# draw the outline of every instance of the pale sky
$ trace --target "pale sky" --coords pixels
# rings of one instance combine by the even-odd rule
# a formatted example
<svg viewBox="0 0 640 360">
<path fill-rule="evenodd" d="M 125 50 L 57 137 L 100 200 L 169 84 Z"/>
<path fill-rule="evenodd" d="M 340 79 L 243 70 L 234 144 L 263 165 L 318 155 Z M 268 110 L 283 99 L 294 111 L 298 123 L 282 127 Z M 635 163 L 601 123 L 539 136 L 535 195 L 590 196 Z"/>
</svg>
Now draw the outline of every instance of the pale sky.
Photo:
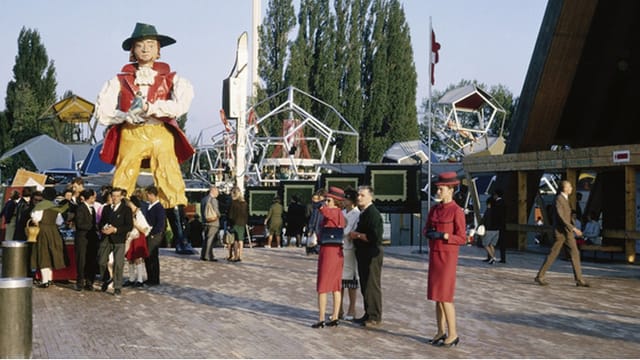
<svg viewBox="0 0 640 360">
<path fill-rule="evenodd" d="M 5 108 L 6 85 L 12 80 L 19 32 L 23 26 L 38 30 L 49 57 L 55 63 L 58 85 L 57 94 L 60 98 L 68 89 L 93 103 L 104 82 L 113 77 L 128 60 L 128 53 L 121 49 L 122 41 L 131 35 L 136 21 L 155 25 L 159 33 L 173 37 L 178 43 L 161 49 L 162 60 L 169 63 L 175 71 L 193 83 L 196 94 L 188 117 L 187 134 L 191 139 L 203 133 L 204 144 L 210 143 L 209 137 L 222 129 L 219 117 L 222 81 L 229 75 L 233 65 L 238 37 L 246 30 L 251 37 L 251 0 L 196 0 L 137 2 L 120 0 L 106 1 L 66 0 L 7 0 L 2 2 L 0 23 L 0 111 Z M 428 96 L 428 67 L 429 17 L 432 22 L 438 42 L 442 45 L 436 71 L 434 89 L 442 90 L 462 79 L 477 80 L 488 85 L 503 84 L 516 96 L 520 94 L 547 3 L 547 0 L 402 0 L 411 34 L 415 63 L 418 76 L 417 105 Z M 266 11 L 268 0 L 262 0 L 262 14 Z"/>
</svg>

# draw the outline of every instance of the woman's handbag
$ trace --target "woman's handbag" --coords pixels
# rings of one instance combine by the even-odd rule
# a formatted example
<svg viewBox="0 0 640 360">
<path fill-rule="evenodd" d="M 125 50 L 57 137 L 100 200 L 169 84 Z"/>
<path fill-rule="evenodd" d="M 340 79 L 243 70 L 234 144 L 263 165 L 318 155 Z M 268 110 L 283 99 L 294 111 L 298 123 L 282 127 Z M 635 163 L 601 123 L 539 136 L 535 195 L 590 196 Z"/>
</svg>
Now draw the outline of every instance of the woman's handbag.
<svg viewBox="0 0 640 360">
<path fill-rule="evenodd" d="M 218 215 L 215 210 L 212 204 L 208 202 L 205 208 L 205 220 L 207 223 L 212 222 L 214 222 L 218 220 Z"/>
<path fill-rule="evenodd" d="M 307 248 L 312 248 L 316 246 L 317 246 L 317 237 L 315 233 L 312 233 L 305 237 L 305 238 L 304 242 Z"/>
<path fill-rule="evenodd" d="M 224 236 L 225 243 L 229 245 L 233 244 L 235 240 L 235 232 L 232 227 L 229 229 L 228 229 Z"/>
<path fill-rule="evenodd" d="M 322 245 L 334 244 L 343 245 L 343 236 L 344 232 L 343 228 L 321 228 L 321 235 L 319 241 L 321 246 Z"/>
<path fill-rule="evenodd" d="M 30 219 L 26 222 L 25 232 L 27 236 L 27 242 L 35 242 L 37 241 L 37 237 L 40 231 L 40 229 L 38 225 Z"/>
</svg>

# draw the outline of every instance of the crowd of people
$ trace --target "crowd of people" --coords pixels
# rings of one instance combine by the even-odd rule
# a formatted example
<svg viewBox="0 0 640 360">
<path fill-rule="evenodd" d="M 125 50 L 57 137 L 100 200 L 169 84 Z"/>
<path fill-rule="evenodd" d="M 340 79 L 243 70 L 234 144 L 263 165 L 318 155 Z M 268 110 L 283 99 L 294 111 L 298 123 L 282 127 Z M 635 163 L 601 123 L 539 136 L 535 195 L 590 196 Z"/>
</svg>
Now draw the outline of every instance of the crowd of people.
<svg viewBox="0 0 640 360">
<path fill-rule="evenodd" d="M 25 229 L 27 222 L 38 227 L 39 231 L 33 242 L 29 242 L 30 258 L 29 269 L 38 287 L 47 288 L 52 284 L 54 270 L 66 269 L 71 263 L 62 234 L 72 233 L 73 237 L 76 280 L 74 289 L 78 291 L 93 290 L 96 277 L 100 274 L 103 292 L 113 282 L 114 295 L 120 295 L 122 286 L 158 285 L 159 281 L 157 258 L 160 241 L 154 241 L 154 237 L 162 237 L 166 226 L 164 209 L 156 214 L 152 211 L 157 188 L 150 186 L 143 192 L 148 199 L 141 199 L 141 192 L 126 199 L 126 190 L 104 186 L 99 193 L 92 189 L 85 189 L 82 178 L 77 178 L 59 195 L 53 187 L 45 187 L 41 192 L 25 186 L 20 197 L 11 199 L 17 203 L 11 221 L 15 222 L 14 228 L 22 230 L 5 233 L 5 239 L 28 241 Z M 129 263 L 129 276 L 126 282 L 122 279 L 125 260 Z"/>
<path fill-rule="evenodd" d="M 39 192 L 27 186 L 21 192 L 13 192 L 0 213 L 4 217 L 8 236 L 15 240 L 27 240 L 25 228 L 28 221 L 41 229 L 30 247 L 30 265 L 36 286 L 47 289 L 52 283 L 53 271 L 69 266 L 61 229 L 70 228 L 74 230 L 74 250 L 77 275 L 74 288 L 78 291 L 94 291 L 94 281 L 101 279 L 100 291 L 106 292 L 111 287 L 115 296 L 120 295 L 123 287 L 139 287 L 159 285 L 160 278 L 159 250 L 167 228 L 166 209 L 160 204 L 157 187 L 153 186 L 137 190 L 129 196 L 125 189 L 106 186 L 99 192 L 85 188 L 82 179 L 78 178 L 59 194 L 50 186 Z M 310 325 L 314 328 L 335 327 L 342 321 L 352 321 L 366 327 L 379 327 L 383 321 L 381 275 L 384 253 L 382 244 L 383 220 L 374 203 L 374 190 L 369 186 L 342 189 L 332 186 L 316 191 L 309 205 L 304 205 L 298 195 L 292 196 L 286 212 L 277 196 L 264 222 L 278 245 L 284 228 L 290 245 L 294 242 L 300 247 L 306 238 L 307 256 L 314 250 L 318 252 L 316 287 L 318 310 L 318 319 Z M 435 302 L 436 333 L 429 342 L 435 346 L 452 347 L 461 343 L 457 331 L 454 301 L 459 247 L 466 244 L 466 223 L 464 211 L 455 201 L 454 193 L 460 182 L 455 172 L 440 173 L 437 183 L 437 202 L 429 211 L 422 233 L 429 243 L 427 299 Z M 216 261 L 212 248 L 223 242 L 229 251 L 227 261 L 241 262 L 249 215 L 248 206 L 242 191 L 237 187 L 232 188 L 229 202 L 220 197 L 220 189 L 212 184 L 207 195 L 202 198 L 200 212 L 205 224 L 195 227 L 193 219 L 184 231 L 197 234 L 202 244 L 201 261 Z M 538 285 L 547 285 L 545 274 L 564 246 L 570 251 L 576 286 L 590 287 L 582 276 L 576 238 L 597 236 L 600 226 L 592 213 L 582 233 L 567 200 L 573 189 L 569 182 L 563 181 L 554 207 L 555 244 L 534 280 Z M 504 227 L 504 212 L 501 191 L 489 199 L 483 223 L 486 227 L 485 244 L 490 262 L 496 262 L 494 245 Z M 358 287 L 362 298 L 363 314 L 357 318 Z"/>
<path fill-rule="evenodd" d="M 21 193 L 14 191 L 1 210 L 10 231 L 5 231 L 5 239 L 28 241 L 25 229 L 28 221 L 40 230 L 33 242 L 29 242 L 30 258 L 29 269 L 36 285 L 41 288 L 47 288 L 53 283 L 53 271 L 68 268 L 71 262 L 65 243 L 66 233 L 73 236 L 76 279 L 74 289 L 78 291 L 93 291 L 96 278 L 102 279 L 101 290 L 106 291 L 112 288 L 114 295 L 120 295 L 123 287 L 138 287 L 159 285 L 160 279 L 159 248 L 165 240 L 167 225 L 166 209 L 160 204 L 157 187 L 151 186 L 144 189 L 137 189 L 130 196 L 125 189 L 103 186 L 99 193 L 92 189 L 85 189 L 82 178 L 77 178 L 60 194 L 51 186 L 39 192 L 30 187 L 24 187 Z M 221 211 L 218 206 L 219 188 L 212 186 L 209 194 L 202 199 L 203 214 L 215 214 L 214 218 L 204 215 L 206 225 L 197 227 L 190 222 L 185 231 L 198 237 L 202 244 L 201 259 L 215 261 L 212 249 L 218 240 L 218 230 L 223 220 L 225 232 L 231 235 L 228 261 L 239 262 L 242 258 L 242 251 L 248 219 L 247 204 L 239 188 L 234 187 L 231 192 L 231 202 L 229 210 Z"/>
</svg>

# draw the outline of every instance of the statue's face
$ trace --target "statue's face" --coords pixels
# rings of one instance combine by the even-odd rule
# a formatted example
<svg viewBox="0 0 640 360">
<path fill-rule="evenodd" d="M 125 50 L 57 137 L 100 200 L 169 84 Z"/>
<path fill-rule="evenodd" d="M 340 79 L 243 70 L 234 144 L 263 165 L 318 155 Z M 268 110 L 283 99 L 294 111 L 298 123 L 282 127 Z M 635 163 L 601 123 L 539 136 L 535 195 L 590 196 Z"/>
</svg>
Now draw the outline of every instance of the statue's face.
<svg viewBox="0 0 640 360">
<path fill-rule="evenodd" d="M 153 64 L 153 62 L 159 58 L 159 42 L 154 38 L 145 38 L 135 42 L 133 48 L 134 55 L 138 63 L 142 65 L 149 64 Z"/>
</svg>

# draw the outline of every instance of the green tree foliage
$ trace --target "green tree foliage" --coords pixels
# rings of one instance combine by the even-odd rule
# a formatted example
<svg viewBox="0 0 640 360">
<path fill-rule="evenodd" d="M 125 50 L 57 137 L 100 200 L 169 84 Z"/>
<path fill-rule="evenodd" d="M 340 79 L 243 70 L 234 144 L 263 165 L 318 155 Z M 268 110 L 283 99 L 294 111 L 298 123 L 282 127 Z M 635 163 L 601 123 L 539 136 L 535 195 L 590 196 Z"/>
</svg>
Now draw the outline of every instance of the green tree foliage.
<svg viewBox="0 0 640 360">
<path fill-rule="evenodd" d="M 294 42 L 291 46 L 291 55 L 289 65 L 286 72 L 286 85 L 293 86 L 306 93 L 310 93 L 312 85 L 310 68 L 311 70 L 313 47 L 313 30 L 310 26 L 312 16 L 314 0 L 301 0 L 300 9 L 298 16 L 298 29 L 297 36 Z M 297 104 L 304 108 L 308 108 L 311 103 L 309 99 L 305 98 L 297 99 Z"/>
<path fill-rule="evenodd" d="M 374 0 L 370 13 L 369 23 L 371 29 L 371 36 L 366 42 L 365 53 L 366 69 L 364 85 L 365 89 L 364 122 L 359 130 L 361 135 L 360 154 L 361 159 L 374 162 L 380 159 L 387 147 L 385 142 L 390 141 L 385 138 L 385 117 L 389 112 L 391 104 L 387 97 L 389 82 L 387 43 L 385 34 L 387 13 L 383 0 Z"/>
<path fill-rule="evenodd" d="M 388 128 L 387 137 L 396 141 L 419 140 L 416 102 L 417 76 L 413 59 L 413 53 L 410 36 L 410 30 L 406 22 L 406 18 L 398 0 L 393 0 L 388 3 L 387 47 L 387 67 L 389 72 L 388 97 L 393 100 L 385 119 L 385 128 Z M 388 142 L 388 146 L 393 145 Z"/>
<path fill-rule="evenodd" d="M 328 0 L 301 0 L 296 40 L 291 44 L 283 38 L 276 42 L 277 35 L 288 34 L 293 25 L 288 21 L 292 2 L 271 0 L 264 23 L 261 28 L 261 36 L 259 72 L 264 82 L 261 92 L 262 99 L 291 85 L 335 107 L 360 134 L 358 151 L 355 139 L 346 138 L 340 145 L 339 161 L 380 161 L 384 151 L 395 142 L 418 139 L 417 111 L 415 104 L 417 78 L 404 11 L 397 0 L 333 0 L 333 4 Z M 326 109 L 321 107 L 310 110 L 318 119 L 323 119 Z M 339 125 L 336 119 L 326 118 L 327 124 L 334 127 Z M 264 104 L 272 107 L 281 103 L 284 99 L 274 99 L 273 104 Z M 282 70 L 281 65 L 286 67 L 284 81 L 280 77 Z M 285 57 L 290 48 L 290 58 Z"/>
<path fill-rule="evenodd" d="M 285 88 L 286 62 L 288 58 L 288 52 L 290 43 L 289 38 L 290 33 L 296 24 L 294 8 L 292 4 L 292 0 L 269 0 L 266 16 L 258 31 L 260 42 L 259 48 L 258 71 L 264 85 L 258 88 L 257 95 L 259 101 L 275 94 Z M 286 93 L 282 96 L 264 104 L 262 108 L 257 109 L 259 114 L 263 114 L 274 108 L 286 99 Z M 281 130 L 281 122 L 271 122 L 272 128 L 266 129 L 271 133 L 279 133 Z"/>
<path fill-rule="evenodd" d="M 0 129 L 2 153 L 38 135 L 45 134 L 54 137 L 55 133 L 52 121 L 43 121 L 41 118 L 56 99 L 56 88 L 55 69 L 54 62 L 49 60 L 44 46 L 37 31 L 22 27 L 17 40 L 18 49 L 13 70 L 13 80 L 8 83 L 6 92 L 5 103 L 6 109 L 3 114 Z M 35 170 L 32 164 L 19 156 L 15 156 L 3 162 L 5 168 L 3 177 L 12 176 L 19 167 L 24 167 L 30 170 Z"/>
<path fill-rule="evenodd" d="M 39 33 L 35 30 L 22 28 L 18 38 L 18 52 L 13 70 L 14 78 L 8 85 L 5 101 L 7 118 L 9 127 L 9 141 L 8 147 L 12 147 L 40 134 L 54 135 L 53 125 L 49 122 L 39 121 L 39 117 L 56 101 L 56 90 L 57 82 L 55 78 L 55 67 L 53 61 L 49 61 L 45 48 L 41 41 Z"/>
<path fill-rule="evenodd" d="M 363 73 L 362 62 L 364 51 L 363 39 L 365 26 L 366 12 L 369 2 L 365 0 L 353 0 L 349 1 L 337 0 L 335 5 L 336 9 L 337 40 L 336 47 L 336 63 L 343 64 L 342 70 L 339 74 L 339 96 L 336 108 L 355 129 L 359 129 L 363 123 L 363 90 L 362 85 Z M 358 139 L 347 136 L 342 144 L 338 158 L 342 162 L 357 162 L 359 149 L 357 149 Z"/>
<path fill-rule="evenodd" d="M 365 111 L 366 125 L 361 130 L 366 141 L 361 146 L 363 158 L 372 161 L 379 161 L 382 157 L 383 152 L 395 142 L 419 139 L 419 134 L 417 120 L 417 111 L 415 103 L 416 96 L 417 78 L 410 39 L 410 33 L 402 8 L 397 0 L 384 1 L 376 0 L 371 9 L 371 17 L 373 21 L 370 45 L 367 50 L 367 57 L 371 62 L 371 69 L 369 73 Z"/>
<path fill-rule="evenodd" d="M 313 61 L 311 67 L 312 95 L 320 99 L 329 104 L 336 104 L 338 97 L 338 80 L 336 67 L 341 66 L 336 61 L 335 30 L 335 18 L 331 13 L 329 0 L 320 0 L 314 2 L 313 30 L 314 44 L 312 56 Z M 326 119 L 327 125 L 333 128 L 338 126 L 337 119 L 333 118 L 326 118 L 328 109 L 315 102 L 316 107 L 311 109 L 312 113 L 319 119 Z"/>
<path fill-rule="evenodd" d="M 1 111 L 0 114 L 0 151 L 3 152 L 10 147 L 9 129 L 10 129 L 8 122 L 7 111 Z"/>
</svg>

